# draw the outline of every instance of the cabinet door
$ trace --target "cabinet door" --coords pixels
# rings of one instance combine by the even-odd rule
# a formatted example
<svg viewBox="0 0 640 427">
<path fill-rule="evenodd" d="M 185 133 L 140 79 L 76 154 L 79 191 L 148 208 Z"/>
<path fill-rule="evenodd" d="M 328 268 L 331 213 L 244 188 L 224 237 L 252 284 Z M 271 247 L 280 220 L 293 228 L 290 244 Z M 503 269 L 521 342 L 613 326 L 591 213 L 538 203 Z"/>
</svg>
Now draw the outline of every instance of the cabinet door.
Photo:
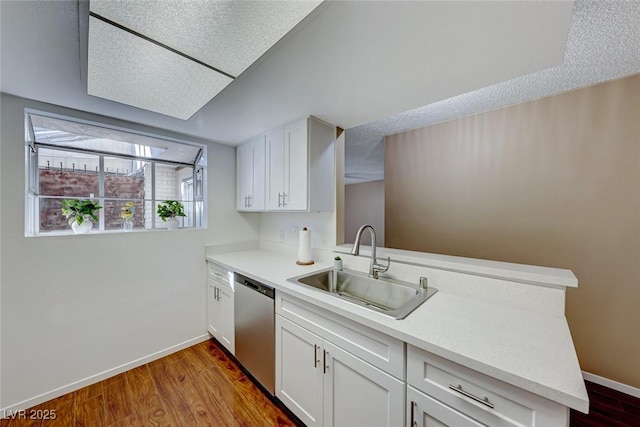
<svg viewBox="0 0 640 427">
<path fill-rule="evenodd" d="M 323 385 L 322 340 L 316 335 L 276 314 L 276 396 L 299 418 L 309 427 L 318 427 L 322 425 L 322 391 Z"/>
<path fill-rule="evenodd" d="M 309 174 L 308 163 L 308 142 L 307 121 L 306 119 L 285 127 L 284 132 L 284 191 L 283 202 L 285 210 L 307 210 L 308 206 L 308 178 Z"/>
<path fill-rule="evenodd" d="M 266 140 L 267 177 L 266 206 L 267 210 L 280 210 L 284 209 L 283 204 L 283 194 L 285 191 L 285 168 L 284 164 L 285 158 L 284 129 L 279 129 L 267 135 Z"/>
<path fill-rule="evenodd" d="M 218 341 L 224 345 L 232 354 L 235 354 L 235 338 L 234 315 L 234 292 L 230 287 L 218 285 L 218 293 L 217 310 L 220 314 L 218 332 L 219 336 L 217 337 Z"/>
<path fill-rule="evenodd" d="M 452 408 L 409 386 L 407 388 L 407 427 L 483 427 L 484 425 L 464 415 Z"/>
<path fill-rule="evenodd" d="M 210 278 L 206 281 L 208 285 L 207 290 L 207 316 L 208 330 L 215 338 L 219 340 L 220 334 L 220 325 L 221 313 L 219 309 L 219 305 L 217 300 L 218 286 L 216 282 Z"/>
<path fill-rule="evenodd" d="M 237 210 L 244 211 L 248 210 L 249 206 L 249 197 L 252 192 L 253 171 L 254 165 L 253 166 L 252 146 L 251 142 L 237 147 Z"/>
<path fill-rule="evenodd" d="M 367 363 L 353 355 L 326 341 L 324 343 L 323 357 L 326 372 L 324 380 L 324 426 L 331 427 L 350 427 L 354 426 L 381 427 L 395 427 L 404 425 L 404 383 Z"/>
<path fill-rule="evenodd" d="M 237 147 L 237 209 L 241 211 L 260 211 L 265 210 L 265 181 L 266 177 L 265 138 L 266 137 L 262 136 L 247 143 Z"/>
<path fill-rule="evenodd" d="M 258 138 L 251 143 L 252 167 L 252 177 L 251 192 L 249 202 L 249 208 L 253 211 L 261 211 L 265 210 L 266 164 L 265 137 L 263 136 Z"/>
</svg>

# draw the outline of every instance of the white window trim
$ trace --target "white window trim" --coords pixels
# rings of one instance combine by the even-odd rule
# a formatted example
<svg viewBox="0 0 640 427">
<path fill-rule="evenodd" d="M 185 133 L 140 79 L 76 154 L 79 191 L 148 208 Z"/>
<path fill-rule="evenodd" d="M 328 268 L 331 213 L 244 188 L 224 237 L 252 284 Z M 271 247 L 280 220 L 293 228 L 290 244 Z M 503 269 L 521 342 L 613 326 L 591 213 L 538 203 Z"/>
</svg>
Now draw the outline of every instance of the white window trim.
<svg viewBox="0 0 640 427">
<path fill-rule="evenodd" d="M 201 170 L 203 174 L 202 181 L 202 199 L 197 199 L 194 190 L 193 209 L 195 215 L 197 203 L 202 202 L 203 209 L 199 227 L 195 217 L 193 227 L 180 228 L 183 230 L 193 230 L 204 229 L 208 227 L 207 219 L 208 215 L 207 186 L 207 145 L 192 141 L 184 140 L 156 133 L 143 131 L 112 125 L 97 121 L 82 119 L 76 117 L 29 108 L 25 108 L 24 112 L 25 128 L 25 203 L 24 207 L 25 237 L 47 237 L 77 235 L 71 230 L 60 230 L 44 232 L 39 232 L 40 212 L 39 207 L 38 182 L 34 183 L 36 193 L 32 194 L 30 190 L 32 166 L 29 158 L 32 144 L 35 140 L 28 118 L 31 114 L 72 122 L 164 140 L 200 148 L 201 154 L 193 165 L 193 174 L 194 186 L 196 181 L 196 171 Z M 104 230 L 104 217 L 101 209 L 100 214 L 100 230 L 93 229 L 90 234 L 106 234 L 125 233 L 120 230 Z M 163 228 L 156 228 L 155 215 L 153 215 L 152 228 L 136 229 L 131 232 L 162 232 L 167 230 Z M 175 162 L 158 159 L 143 159 L 153 164 L 155 170 L 155 164 L 170 164 Z M 104 193 L 95 198 L 104 203 Z M 119 157 L 117 153 L 100 155 L 102 160 L 105 155 Z M 144 201 L 150 200 L 155 207 L 157 200 L 153 197 Z M 60 145 L 59 150 L 63 151 L 67 148 Z M 35 170 L 40 169 L 36 161 Z M 152 188 L 156 185 L 152 177 Z M 100 174 L 104 173 L 102 165 Z M 152 196 L 156 196 L 154 190 Z M 91 153 L 90 149 L 85 152 Z"/>
</svg>

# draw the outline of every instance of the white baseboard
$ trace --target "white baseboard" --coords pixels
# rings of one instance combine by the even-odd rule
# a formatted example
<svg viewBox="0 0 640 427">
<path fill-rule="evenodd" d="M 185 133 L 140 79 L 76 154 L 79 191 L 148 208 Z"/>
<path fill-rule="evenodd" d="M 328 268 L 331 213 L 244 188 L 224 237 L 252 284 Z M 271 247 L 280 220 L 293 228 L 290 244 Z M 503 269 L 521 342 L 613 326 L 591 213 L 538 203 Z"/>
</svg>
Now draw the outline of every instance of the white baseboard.
<svg viewBox="0 0 640 427">
<path fill-rule="evenodd" d="M 161 358 L 204 341 L 210 339 L 209 334 L 205 334 L 143 357 L 81 380 L 31 398 L 5 408 L 0 408 L 0 419 L 5 414 L 9 414 L 24 410 L 74 391 L 129 370 Z"/>
<path fill-rule="evenodd" d="M 582 371 L 584 380 L 592 382 L 609 388 L 629 395 L 640 399 L 640 389 L 596 375 Z"/>
</svg>

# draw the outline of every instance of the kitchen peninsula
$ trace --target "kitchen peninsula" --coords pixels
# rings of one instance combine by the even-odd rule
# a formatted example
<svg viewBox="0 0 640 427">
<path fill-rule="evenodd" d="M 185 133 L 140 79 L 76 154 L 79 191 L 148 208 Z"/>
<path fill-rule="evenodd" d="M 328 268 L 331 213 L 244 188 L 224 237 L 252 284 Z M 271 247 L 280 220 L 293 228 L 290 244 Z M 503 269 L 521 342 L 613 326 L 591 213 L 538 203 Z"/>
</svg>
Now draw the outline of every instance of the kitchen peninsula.
<svg viewBox="0 0 640 427">
<path fill-rule="evenodd" d="M 276 293 L 277 336 L 286 341 L 292 327 L 317 335 L 325 348 L 354 350 L 349 356 L 364 360 L 367 369 L 384 378 L 389 377 L 390 386 L 379 402 L 364 406 L 357 398 L 351 403 L 360 406 L 357 412 L 368 421 L 367 414 L 375 414 L 380 425 L 400 425 L 411 420 L 434 416 L 450 425 L 460 419 L 471 420 L 471 425 L 568 425 L 568 407 L 584 412 L 588 411 L 588 399 L 574 347 L 564 314 L 564 288 L 577 286 L 577 280 L 571 271 L 566 270 L 388 249 L 381 249 L 381 256 L 391 256 L 392 264 L 387 276 L 418 284 L 418 277 L 425 276 L 438 292 L 403 320 L 397 320 L 289 280 L 293 277 L 331 268 L 330 256 L 310 267 L 295 265 L 295 255 L 283 250 L 256 246 L 230 252 L 207 249 L 207 261 L 260 281 L 274 288 Z M 304 398 L 293 396 L 287 383 L 286 366 L 276 364 L 276 396 L 308 425 L 321 425 L 322 412 L 325 417 L 341 418 L 339 402 L 324 392 L 325 407 L 316 410 L 303 407 Z M 368 258 L 350 256 L 350 245 L 334 248 L 344 260 L 345 269 L 367 271 Z M 334 379 L 333 393 L 340 393 L 338 379 Z M 373 339 L 375 348 L 361 351 Z M 316 352 L 321 344 L 313 344 L 309 351 Z M 287 350 L 280 342 L 275 352 Z M 370 356 L 377 351 L 381 352 L 379 357 Z"/>
</svg>

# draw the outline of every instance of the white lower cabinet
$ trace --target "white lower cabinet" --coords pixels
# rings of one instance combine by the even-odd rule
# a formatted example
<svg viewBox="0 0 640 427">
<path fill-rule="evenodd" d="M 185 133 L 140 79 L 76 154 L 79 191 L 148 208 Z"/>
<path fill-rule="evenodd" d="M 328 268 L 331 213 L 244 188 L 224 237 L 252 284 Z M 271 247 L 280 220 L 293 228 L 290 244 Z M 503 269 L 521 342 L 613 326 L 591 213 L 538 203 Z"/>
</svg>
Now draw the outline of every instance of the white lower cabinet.
<svg viewBox="0 0 640 427">
<path fill-rule="evenodd" d="M 404 418 L 403 410 L 404 402 L 404 383 L 329 342 L 324 341 L 323 355 L 325 356 L 326 370 L 324 385 L 324 426 L 344 427 L 359 426 L 378 426 L 383 427 L 402 426 Z"/>
<path fill-rule="evenodd" d="M 276 396 L 309 427 L 403 426 L 410 427 L 568 427 L 569 409 L 565 406 L 401 341 L 312 304 L 281 292 L 276 297 Z"/>
<path fill-rule="evenodd" d="M 408 420 L 407 427 L 422 426 L 447 426 L 451 427 L 480 426 L 503 427 L 568 427 L 569 411 L 567 407 L 463 366 L 410 345 L 407 349 L 407 406 Z M 411 425 L 411 415 L 416 423 Z"/>
<path fill-rule="evenodd" d="M 345 427 L 359 426 L 380 427 L 402 426 L 404 419 L 404 383 L 348 352 L 280 315 L 276 315 L 276 396 L 308 426 Z"/>
<path fill-rule="evenodd" d="M 315 427 L 322 426 L 323 406 L 323 390 L 322 341 L 318 336 L 280 316 L 276 314 L 276 396 L 296 415 L 309 427 Z"/>
<path fill-rule="evenodd" d="M 209 333 L 214 337 L 233 354 L 235 353 L 234 301 L 234 294 L 230 279 L 228 272 L 221 267 L 209 262 L 208 270 L 209 272 L 207 282 L 207 328 Z"/>
</svg>

